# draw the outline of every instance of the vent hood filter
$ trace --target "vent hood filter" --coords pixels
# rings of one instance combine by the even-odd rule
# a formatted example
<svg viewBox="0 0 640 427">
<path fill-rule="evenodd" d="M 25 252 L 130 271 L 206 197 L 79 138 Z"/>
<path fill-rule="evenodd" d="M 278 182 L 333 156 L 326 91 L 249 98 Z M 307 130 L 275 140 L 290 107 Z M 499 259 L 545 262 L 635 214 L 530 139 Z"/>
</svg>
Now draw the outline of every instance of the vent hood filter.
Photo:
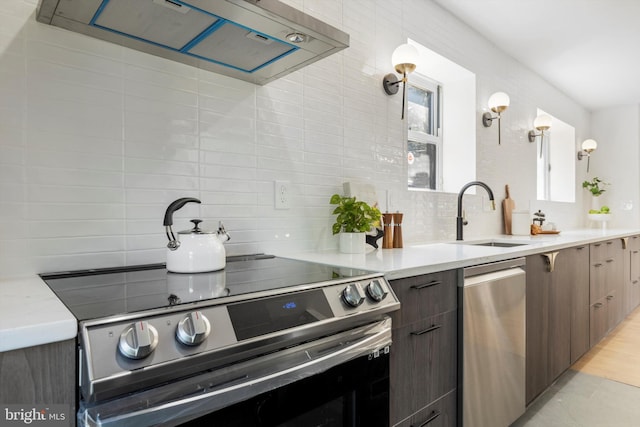
<svg viewBox="0 0 640 427">
<path fill-rule="evenodd" d="M 258 84 L 264 84 L 347 47 L 350 38 L 347 34 L 276 0 L 47 0 L 40 0 L 37 12 L 37 21 L 57 26 L 177 61 Z M 291 34 L 299 35 L 295 44 L 287 41 Z"/>
</svg>

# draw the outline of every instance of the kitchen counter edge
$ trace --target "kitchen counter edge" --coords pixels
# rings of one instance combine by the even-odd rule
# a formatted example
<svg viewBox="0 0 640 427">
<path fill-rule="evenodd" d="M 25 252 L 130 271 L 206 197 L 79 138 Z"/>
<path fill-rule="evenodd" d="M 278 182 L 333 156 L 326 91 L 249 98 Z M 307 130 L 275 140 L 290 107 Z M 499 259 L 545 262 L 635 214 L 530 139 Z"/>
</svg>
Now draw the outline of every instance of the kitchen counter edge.
<svg viewBox="0 0 640 427">
<path fill-rule="evenodd" d="M 516 258 L 619 238 L 629 237 L 640 234 L 640 229 L 620 229 L 604 230 L 586 229 L 565 232 L 555 235 L 518 236 L 506 235 L 497 235 L 472 238 L 463 242 L 443 242 L 423 244 L 413 244 L 401 249 L 372 249 L 363 254 L 346 254 L 333 250 L 312 252 L 276 253 L 277 256 L 350 268 L 354 268 L 382 272 L 388 280 L 392 280 L 442 271 Z M 524 244 L 522 246 L 498 247 L 477 246 L 470 243 L 492 241 L 490 240 L 507 241 Z"/>
<path fill-rule="evenodd" d="M 8 351 L 57 342 L 75 338 L 77 334 L 77 320 L 65 306 L 39 277 L 35 276 L 0 279 L 0 352 Z"/>
</svg>

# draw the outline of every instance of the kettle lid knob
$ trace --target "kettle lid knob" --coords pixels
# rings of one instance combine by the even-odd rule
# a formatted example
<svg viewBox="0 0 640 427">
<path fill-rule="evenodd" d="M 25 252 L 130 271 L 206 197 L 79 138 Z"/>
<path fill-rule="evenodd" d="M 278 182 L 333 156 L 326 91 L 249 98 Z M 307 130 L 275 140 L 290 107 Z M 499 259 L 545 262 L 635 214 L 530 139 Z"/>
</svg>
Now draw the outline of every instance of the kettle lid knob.
<svg viewBox="0 0 640 427">
<path fill-rule="evenodd" d="M 196 232 L 197 233 L 203 231 L 199 228 L 199 224 L 203 221 L 200 219 L 193 219 L 189 221 L 194 224 L 194 228 L 190 231 L 192 232 Z"/>
</svg>

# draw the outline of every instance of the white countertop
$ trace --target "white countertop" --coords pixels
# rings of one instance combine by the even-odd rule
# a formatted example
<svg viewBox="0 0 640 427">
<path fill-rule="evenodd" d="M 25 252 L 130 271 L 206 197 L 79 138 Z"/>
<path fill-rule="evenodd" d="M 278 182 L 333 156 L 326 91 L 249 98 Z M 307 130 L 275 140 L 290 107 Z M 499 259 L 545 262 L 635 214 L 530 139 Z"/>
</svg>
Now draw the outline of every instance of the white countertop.
<svg viewBox="0 0 640 427">
<path fill-rule="evenodd" d="M 390 280 L 503 260 L 605 240 L 640 234 L 640 229 L 597 230 L 593 229 L 562 232 L 556 235 L 544 234 L 533 236 L 519 236 L 503 235 L 473 238 L 465 242 L 448 242 L 412 245 L 401 249 L 370 249 L 364 254 L 346 254 L 336 251 L 314 252 L 276 253 L 278 256 L 339 266 L 384 272 L 386 277 Z M 473 246 L 467 243 L 480 242 L 489 240 L 510 241 L 514 243 L 525 243 L 526 245 L 510 247 Z"/>
<path fill-rule="evenodd" d="M 0 279 L 0 352 L 56 342 L 74 338 L 77 334 L 77 321 L 64 305 L 38 276 L 8 279 Z"/>
<path fill-rule="evenodd" d="M 507 240 L 527 245 L 511 247 L 498 247 L 476 246 L 454 242 L 434 243 L 408 246 L 402 249 L 385 249 L 371 250 L 364 254 L 344 254 L 337 251 L 317 252 L 275 253 L 279 256 L 351 268 L 384 272 L 388 279 L 395 279 L 508 259 L 605 240 L 640 234 L 639 229 L 585 230 L 563 232 L 557 235 L 519 236 L 491 236 L 481 239 L 471 239 L 468 243 L 490 240 Z M 42 280 L 37 276 L 12 279 L 0 279 L 0 352 L 71 339 L 77 335 L 77 321 Z"/>
</svg>

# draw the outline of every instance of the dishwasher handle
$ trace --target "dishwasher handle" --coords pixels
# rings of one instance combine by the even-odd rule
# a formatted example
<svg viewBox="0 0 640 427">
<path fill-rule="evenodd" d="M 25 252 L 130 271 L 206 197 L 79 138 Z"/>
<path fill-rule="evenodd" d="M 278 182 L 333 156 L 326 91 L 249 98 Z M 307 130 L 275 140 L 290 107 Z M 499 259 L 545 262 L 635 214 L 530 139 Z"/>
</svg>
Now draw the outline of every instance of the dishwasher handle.
<svg viewBox="0 0 640 427">
<path fill-rule="evenodd" d="M 526 260 L 523 256 L 519 258 L 513 259 L 491 263 L 478 265 L 464 268 L 464 278 L 466 279 L 475 276 L 483 275 L 488 273 L 492 273 L 498 271 L 513 269 L 520 269 L 524 270 L 526 264 Z"/>
</svg>

